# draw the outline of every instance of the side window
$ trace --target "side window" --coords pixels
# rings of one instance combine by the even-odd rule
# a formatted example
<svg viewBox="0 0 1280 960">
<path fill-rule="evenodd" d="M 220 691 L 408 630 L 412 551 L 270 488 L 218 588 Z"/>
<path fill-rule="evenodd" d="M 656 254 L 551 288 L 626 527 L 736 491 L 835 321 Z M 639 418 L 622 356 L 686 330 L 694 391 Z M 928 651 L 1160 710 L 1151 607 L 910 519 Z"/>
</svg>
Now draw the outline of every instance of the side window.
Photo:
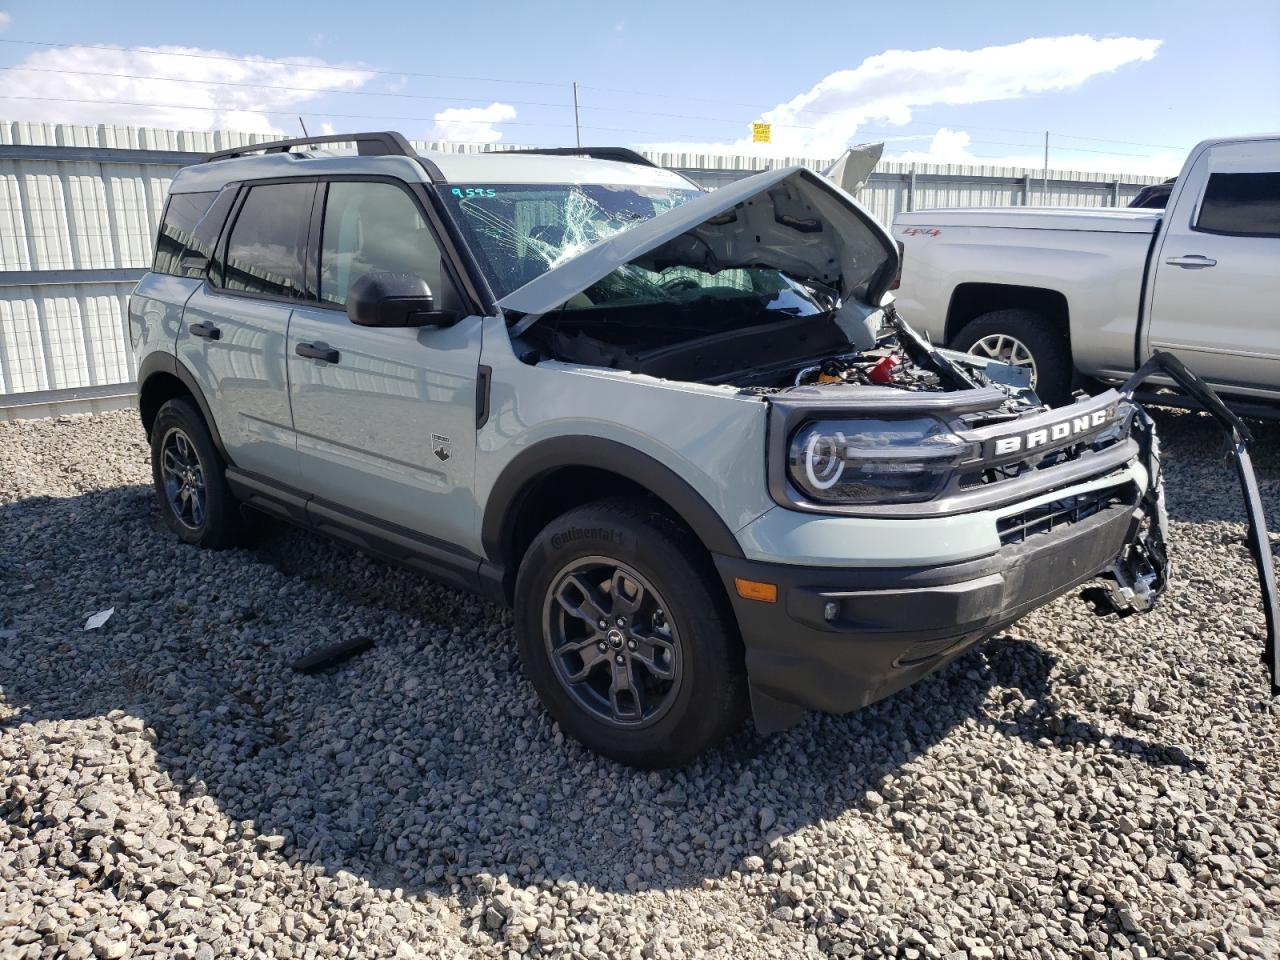
<svg viewBox="0 0 1280 960">
<path fill-rule="evenodd" d="M 179 262 L 184 250 L 191 241 L 195 228 L 206 213 L 217 195 L 217 190 L 208 192 L 171 194 L 165 206 L 158 232 L 152 268 L 154 272 L 180 276 Z"/>
<path fill-rule="evenodd" d="M 424 278 L 438 303 L 443 294 L 441 256 L 433 234 L 413 199 L 403 190 L 393 184 L 378 182 L 337 181 L 329 184 L 325 206 L 319 268 L 319 296 L 322 302 L 345 305 L 350 285 L 368 272 L 383 271 L 411 273 Z"/>
<path fill-rule="evenodd" d="M 231 229 L 222 270 L 221 285 L 227 289 L 274 296 L 301 297 L 303 288 L 303 256 L 315 183 L 297 182 L 264 185 L 251 188 Z"/>
<path fill-rule="evenodd" d="M 228 185 L 219 193 L 208 211 L 196 226 L 189 239 L 174 272 L 176 275 L 197 279 L 205 279 L 208 272 L 209 263 L 214 253 L 214 248 L 235 200 L 237 187 Z"/>
<path fill-rule="evenodd" d="M 1280 172 L 1260 172 L 1256 173 L 1214 173 L 1210 175 L 1194 229 L 1213 233 L 1267 237 L 1280 237 Z"/>
</svg>

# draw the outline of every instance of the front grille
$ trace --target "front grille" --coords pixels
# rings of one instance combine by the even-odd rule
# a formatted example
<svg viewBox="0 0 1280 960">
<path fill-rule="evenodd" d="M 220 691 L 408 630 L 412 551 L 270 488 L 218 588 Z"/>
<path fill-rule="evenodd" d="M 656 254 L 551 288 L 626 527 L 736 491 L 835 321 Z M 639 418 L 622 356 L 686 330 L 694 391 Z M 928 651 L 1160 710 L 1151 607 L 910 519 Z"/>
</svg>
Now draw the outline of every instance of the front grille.
<svg viewBox="0 0 1280 960">
<path fill-rule="evenodd" d="M 1030 537 L 1072 524 L 1127 501 L 1124 489 L 1110 488 L 1104 490 L 1087 492 L 1068 496 L 997 520 L 997 529 L 1002 545 L 1023 543 Z"/>
<path fill-rule="evenodd" d="M 973 489 L 1014 479 L 1027 473 L 1051 468 L 1106 449 L 1121 441 L 1122 437 L 1115 433 L 1108 433 L 1083 441 L 1030 455 L 1024 459 L 967 473 L 960 477 L 959 484 L 961 489 Z"/>
</svg>

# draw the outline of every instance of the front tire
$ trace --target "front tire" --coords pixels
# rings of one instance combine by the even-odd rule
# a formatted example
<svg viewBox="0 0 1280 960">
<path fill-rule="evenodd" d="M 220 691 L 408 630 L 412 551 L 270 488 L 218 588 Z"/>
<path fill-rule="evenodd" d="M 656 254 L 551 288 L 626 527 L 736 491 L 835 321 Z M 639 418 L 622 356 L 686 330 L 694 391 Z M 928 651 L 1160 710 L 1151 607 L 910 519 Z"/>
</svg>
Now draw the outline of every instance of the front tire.
<svg viewBox="0 0 1280 960">
<path fill-rule="evenodd" d="M 158 412 L 151 431 L 151 453 L 154 486 L 166 524 L 184 542 L 203 547 L 218 549 L 234 545 L 240 538 L 242 527 L 239 509 L 226 483 L 225 464 L 214 445 L 209 431 L 195 404 L 184 398 L 175 398 L 164 403 Z"/>
<path fill-rule="evenodd" d="M 1068 339 L 1052 320 L 1035 311 L 1023 309 L 1004 309 L 983 314 L 965 325 L 952 341 L 953 349 L 1032 368 L 1033 388 L 1042 401 L 1055 407 L 1071 402 L 1074 373 Z"/>
<path fill-rule="evenodd" d="M 515 616 L 518 643 L 525 670 L 545 706 L 566 733 L 594 751 L 629 766 L 652 769 L 682 766 L 739 726 L 745 714 L 746 692 L 741 647 L 733 616 L 706 552 L 690 533 L 658 509 L 640 500 L 610 499 L 577 508 L 558 517 L 539 533 L 523 558 L 516 583 Z"/>
</svg>

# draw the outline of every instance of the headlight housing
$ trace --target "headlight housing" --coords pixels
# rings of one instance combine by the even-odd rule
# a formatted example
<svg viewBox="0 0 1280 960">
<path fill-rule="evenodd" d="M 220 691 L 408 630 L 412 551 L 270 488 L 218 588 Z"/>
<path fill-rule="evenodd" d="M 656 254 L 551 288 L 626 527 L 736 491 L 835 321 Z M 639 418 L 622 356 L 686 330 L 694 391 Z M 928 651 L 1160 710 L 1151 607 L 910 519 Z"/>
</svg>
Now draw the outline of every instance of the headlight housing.
<svg viewBox="0 0 1280 960">
<path fill-rule="evenodd" d="M 826 420 L 807 423 L 794 433 L 788 451 L 788 471 L 792 485 L 807 499 L 815 503 L 847 505 L 922 502 L 939 495 L 959 464 L 976 456 L 975 445 L 954 434 L 946 424 L 934 417 L 918 416 L 913 418 Z"/>
</svg>

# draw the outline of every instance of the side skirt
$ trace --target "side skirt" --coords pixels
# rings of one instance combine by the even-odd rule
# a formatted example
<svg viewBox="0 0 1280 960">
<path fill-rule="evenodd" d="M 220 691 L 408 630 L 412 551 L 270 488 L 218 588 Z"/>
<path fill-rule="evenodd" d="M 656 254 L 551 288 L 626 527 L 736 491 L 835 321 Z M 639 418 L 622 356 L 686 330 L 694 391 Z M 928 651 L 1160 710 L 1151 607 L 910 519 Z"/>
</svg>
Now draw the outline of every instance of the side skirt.
<svg viewBox="0 0 1280 960">
<path fill-rule="evenodd" d="M 444 584 L 476 593 L 493 602 L 506 605 L 502 568 L 447 543 L 348 509 L 233 467 L 227 467 L 226 478 L 233 493 L 242 504 L 299 526 L 320 532 L 386 561 L 418 571 Z"/>
</svg>

